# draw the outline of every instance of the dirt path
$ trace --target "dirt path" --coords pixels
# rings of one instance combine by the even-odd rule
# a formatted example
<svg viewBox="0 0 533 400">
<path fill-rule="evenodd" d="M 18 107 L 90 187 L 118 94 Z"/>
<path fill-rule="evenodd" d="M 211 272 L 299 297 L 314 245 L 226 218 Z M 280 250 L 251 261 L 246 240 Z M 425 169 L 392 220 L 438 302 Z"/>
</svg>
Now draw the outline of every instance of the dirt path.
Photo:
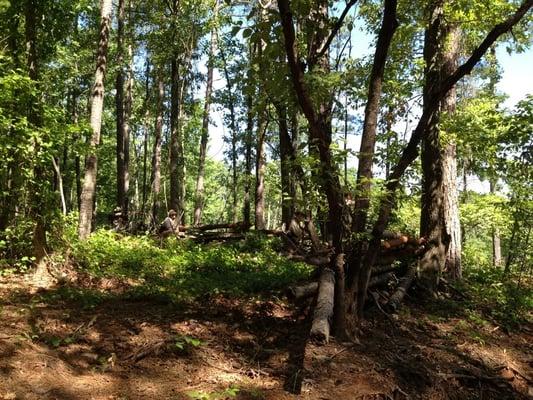
<svg viewBox="0 0 533 400">
<path fill-rule="evenodd" d="M 134 301 L 123 297 L 111 297 L 96 305 L 88 301 L 68 300 L 68 291 L 61 289 L 33 295 L 23 289 L 24 283 L 14 280 L 0 284 L 0 399 L 92 399 L 96 400 L 173 399 L 420 399 L 532 399 L 533 340 L 527 330 L 510 336 L 494 325 L 486 324 L 476 329 L 461 316 L 438 312 L 410 304 L 398 318 L 386 317 L 376 310 L 364 325 L 365 335 L 360 344 L 345 346 L 335 343 L 320 347 L 307 342 L 308 325 L 305 316 L 277 299 L 265 300 L 239 300 L 216 297 L 179 307 L 146 299 Z"/>
</svg>

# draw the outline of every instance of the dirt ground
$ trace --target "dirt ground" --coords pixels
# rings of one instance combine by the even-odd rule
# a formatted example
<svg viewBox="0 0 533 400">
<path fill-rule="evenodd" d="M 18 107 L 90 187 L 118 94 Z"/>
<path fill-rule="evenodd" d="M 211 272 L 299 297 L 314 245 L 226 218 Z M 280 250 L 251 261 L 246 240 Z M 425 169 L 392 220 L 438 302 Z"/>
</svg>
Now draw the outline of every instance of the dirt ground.
<svg viewBox="0 0 533 400">
<path fill-rule="evenodd" d="M 348 345 L 332 342 L 322 347 L 308 342 L 309 320 L 305 311 L 274 297 L 267 299 L 229 299 L 222 296 L 207 298 L 192 304 L 178 306 L 147 299 L 134 301 L 120 296 L 111 297 L 95 306 L 80 304 L 79 299 L 66 300 L 54 289 L 33 295 L 22 278 L 0 279 L 0 399 L 85 399 L 98 400 L 171 399 L 332 399 L 458 399 L 533 399 L 533 353 L 532 326 L 524 327 L 520 333 L 507 334 L 497 325 L 484 323 L 474 331 L 471 324 L 453 310 L 435 312 L 432 305 L 421 306 L 409 301 L 397 316 L 388 316 L 376 309 L 369 310 L 360 343 Z"/>
</svg>

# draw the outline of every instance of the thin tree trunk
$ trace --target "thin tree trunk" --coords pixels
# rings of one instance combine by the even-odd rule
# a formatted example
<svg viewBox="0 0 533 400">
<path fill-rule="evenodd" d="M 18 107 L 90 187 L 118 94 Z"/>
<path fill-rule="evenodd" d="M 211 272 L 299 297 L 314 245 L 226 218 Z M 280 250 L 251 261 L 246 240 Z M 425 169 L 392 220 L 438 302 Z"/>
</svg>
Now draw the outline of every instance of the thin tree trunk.
<svg viewBox="0 0 533 400">
<path fill-rule="evenodd" d="M 164 111 L 163 107 L 164 95 L 164 85 L 161 68 L 159 68 L 156 74 L 156 83 L 155 87 L 156 93 L 156 117 L 154 133 L 154 140 L 151 165 L 151 188 L 153 197 L 151 213 L 152 219 L 152 225 L 155 227 L 159 219 L 160 201 L 161 169 L 161 148 L 162 138 L 163 116 Z"/>
<path fill-rule="evenodd" d="M 237 127 L 235 107 L 235 101 L 233 87 L 233 81 L 230 76 L 224 51 L 221 48 L 220 53 L 222 59 L 224 75 L 226 80 L 228 95 L 230 118 L 231 144 L 232 181 L 232 218 L 233 222 L 237 221 L 238 212 L 237 205 L 237 153 L 236 149 L 237 141 Z"/>
<path fill-rule="evenodd" d="M 58 190 L 60 198 L 63 216 L 67 214 L 67 208 L 64 191 L 63 186 L 63 181 L 59 165 L 55 158 L 56 157 L 52 157 L 52 164 L 56 173 L 56 174 L 58 181 Z"/>
<path fill-rule="evenodd" d="M 257 135 L 256 158 L 256 178 L 255 201 L 255 230 L 265 230 L 265 218 L 264 213 L 265 209 L 264 188 L 265 162 L 265 156 L 264 151 L 266 130 L 267 126 L 265 111 L 261 110 L 258 117 Z"/>
<path fill-rule="evenodd" d="M 125 212 L 126 194 L 125 136 L 126 136 L 125 115 L 124 87 L 125 83 L 124 48 L 124 32 L 125 10 L 125 4 L 126 0 L 118 0 L 117 27 L 117 58 L 118 68 L 115 85 L 116 91 L 115 101 L 116 111 L 116 153 L 117 175 L 117 204 L 121 209 L 123 213 Z"/>
<path fill-rule="evenodd" d="M 206 90 L 204 102 L 204 106 L 202 126 L 202 132 L 200 144 L 198 166 L 198 171 L 196 185 L 194 219 L 194 225 L 200 225 L 204 199 L 204 184 L 205 162 L 207 151 L 207 146 L 209 135 L 209 122 L 211 98 L 213 86 L 214 62 L 214 58 L 216 51 L 216 28 L 213 26 L 211 34 L 210 48 L 207 75 Z M 214 18 L 216 19 L 218 14 L 218 0 L 215 4 Z"/>
<path fill-rule="evenodd" d="M 254 123 L 253 116 L 253 103 L 252 94 L 248 93 L 246 97 L 247 117 L 247 121 L 245 137 L 245 176 L 244 187 L 243 210 L 243 219 L 247 230 L 251 225 L 251 202 L 250 197 L 252 177 L 252 140 Z M 251 85 L 251 73 L 249 70 L 248 75 L 248 85 Z"/>
<path fill-rule="evenodd" d="M 92 92 L 90 124 L 92 130 L 92 134 L 89 143 L 89 152 L 86 163 L 82 193 L 80 197 L 80 210 L 79 227 L 78 232 L 80 239 L 85 239 L 90 235 L 96 187 L 97 167 L 97 150 L 100 140 L 101 123 L 102 117 L 104 94 L 104 80 L 107 63 L 107 50 L 109 38 L 109 33 L 111 21 L 111 10 L 112 4 L 111 0 L 102 0 L 101 7 L 101 18 L 95 80 Z"/>
<path fill-rule="evenodd" d="M 356 187 L 355 207 L 352 225 L 352 231 L 358 235 L 366 232 L 367 219 L 370 200 L 371 181 L 373 177 L 372 169 L 374 158 L 377 125 L 382 86 L 385 67 L 391 41 L 399 23 L 396 18 L 397 0 L 385 0 L 382 23 L 378 36 L 372 69 L 369 82 L 368 98 L 365 110 L 365 117 L 363 125 L 363 133 L 361 141 Z M 347 285 L 349 289 L 347 293 L 348 309 L 357 322 L 361 320 L 369 282 L 371 274 L 371 266 L 361 264 L 364 252 L 367 248 L 368 244 L 361 240 L 355 247 L 355 251 L 350 257 L 347 275 Z"/>
<path fill-rule="evenodd" d="M 143 123 L 144 136 L 143 143 L 143 168 L 142 191 L 141 214 L 144 222 L 146 218 L 145 212 L 147 200 L 147 190 L 148 168 L 147 164 L 148 152 L 149 132 L 149 128 L 150 108 L 148 105 L 150 98 L 150 62 L 148 58 L 146 59 L 145 82 L 145 93 L 144 104 L 145 113 Z"/>
<path fill-rule="evenodd" d="M 493 225 L 492 232 L 492 239 L 493 261 L 493 265 L 496 267 L 500 267 L 502 264 L 501 246 L 501 242 L 498 227 Z M 490 185 L 490 193 L 495 195 L 496 187 L 496 179 L 491 179 L 489 183 Z"/>
<path fill-rule="evenodd" d="M 363 126 L 363 132 L 361 140 L 356 187 L 355 210 L 353 222 L 352 231 L 356 233 L 363 233 L 366 229 L 367 215 L 370 197 L 371 181 L 373 176 L 372 169 L 373 165 L 380 100 L 385 66 L 391 41 L 398 25 L 396 17 L 397 0 L 386 0 L 385 5 L 382 24 L 378 36 L 372 69 L 370 77 L 367 103 L 365 109 L 365 116 Z"/>
<path fill-rule="evenodd" d="M 175 55 L 174 58 L 171 62 L 171 92 L 170 129 L 171 133 L 170 144 L 170 208 L 178 213 L 178 218 L 180 218 L 179 195 L 178 159 L 180 150 L 179 119 L 179 67 Z"/>
<path fill-rule="evenodd" d="M 285 104 L 275 104 L 278 117 L 280 147 L 281 181 L 281 199 L 282 221 L 286 229 L 288 229 L 295 210 L 295 189 L 294 178 L 292 172 L 291 159 L 293 144 L 289 132 L 287 117 L 286 106 Z"/>
</svg>

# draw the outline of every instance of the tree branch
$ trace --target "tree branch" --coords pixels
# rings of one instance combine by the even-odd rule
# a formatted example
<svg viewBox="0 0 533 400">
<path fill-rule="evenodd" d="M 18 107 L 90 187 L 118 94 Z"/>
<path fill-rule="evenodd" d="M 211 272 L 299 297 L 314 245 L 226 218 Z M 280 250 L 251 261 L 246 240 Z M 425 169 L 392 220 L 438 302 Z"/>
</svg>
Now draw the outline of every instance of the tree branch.
<svg viewBox="0 0 533 400">
<path fill-rule="evenodd" d="M 310 66 L 313 66 L 316 62 L 318 60 L 325 55 L 329 48 L 333 40 L 339 31 L 343 24 L 346 16 L 351 8 L 358 0 L 350 0 L 346 5 L 344 10 L 331 31 L 329 36 L 326 41 L 322 47 L 313 58 L 309 62 Z"/>
<path fill-rule="evenodd" d="M 309 121 L 311 129 L 317 125 L 317 117 L 310 97 L 304 81 L 304 73 L 299 62 L 297 53 L 295 47 L 295 33 L 292 14 L 290 10 L 290 5 L 289 0 L 278 0 L 278 7 L 285 40 L 285 48 L 291 76 L 295 91 L 303 112 Z"/>
<path fill-rule="evenodd" d="M 503 22 L 497 25 L 490 31 L 482 42 L 472 53 L 469 59 L 463 64 L 457 68 L 455 72 L 448 77 L 442 84 L 440 89 L 439 98 L 444 97 L 447 92 L 463 77 L 471 72 L 474 67 L 480 60 L 493 43 L 503 34 L 511 30 L 513 26 L 517 24 L 524 15 L 530 10 L 533 5 L 533 0 L 525 0 L 513 15 Z"/>
</svg>

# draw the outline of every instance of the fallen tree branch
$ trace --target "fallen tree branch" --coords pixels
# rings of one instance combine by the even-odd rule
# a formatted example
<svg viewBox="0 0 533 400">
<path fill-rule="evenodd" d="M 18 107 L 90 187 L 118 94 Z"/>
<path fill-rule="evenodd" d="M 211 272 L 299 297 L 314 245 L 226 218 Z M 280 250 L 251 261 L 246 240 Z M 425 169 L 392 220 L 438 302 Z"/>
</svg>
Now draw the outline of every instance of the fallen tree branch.
<svg viewBox="0 0 533 400">
<path fill-rule="evenodd" d="M 330 321 L 333 314 L 334 300 L 335 275 L 334 271 L 329 268 L 324 268 L 321 273 L 318 290 L 317 303 L 314 311 L 312 324 L 310 332 L 310 337 L 319 342 L 328 342 L 330 333 Z"/>
<path fill-rule="evenodd" d="M 388 311 L 392 312 L 396 311 L 403 300 L 409 288 L 412 284 L 416 276 L 416 263 L 412 263 L 409 267 L 405 276 L 401 279 L 399 284 L 397 288 L 394 293 L 390 296 L 389 300 L 385 306 Z"/>
</svg>

